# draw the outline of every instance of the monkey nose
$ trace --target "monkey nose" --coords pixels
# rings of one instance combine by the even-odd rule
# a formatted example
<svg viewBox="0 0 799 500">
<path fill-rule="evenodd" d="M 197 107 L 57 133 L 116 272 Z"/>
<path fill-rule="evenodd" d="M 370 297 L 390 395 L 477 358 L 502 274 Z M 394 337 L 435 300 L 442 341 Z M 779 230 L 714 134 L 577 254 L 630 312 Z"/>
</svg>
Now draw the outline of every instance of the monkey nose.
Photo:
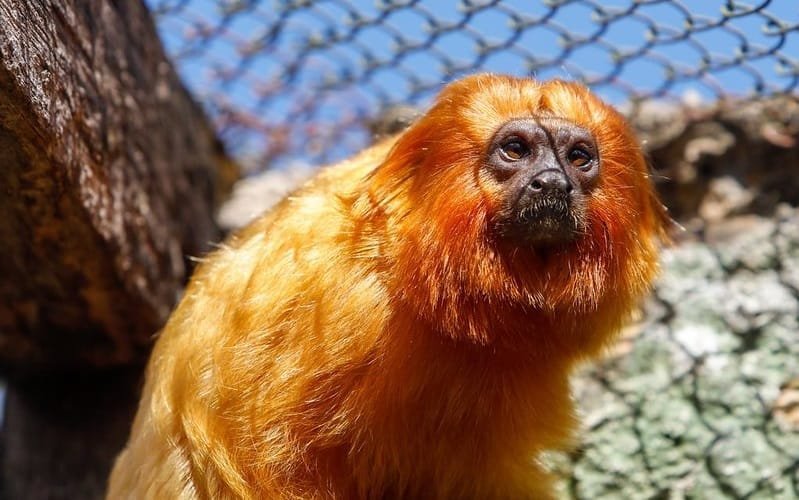
<svg viewBox="0 0 799 500">
<path fill-rule="evenodd" d="M 527 187 L 534 193 L 539 194 L 566 195 L 571 194 L 573 187 L 569 179 L 562 171 L 555 169 L 548 169 L 533 177 Z"/>
</svg>

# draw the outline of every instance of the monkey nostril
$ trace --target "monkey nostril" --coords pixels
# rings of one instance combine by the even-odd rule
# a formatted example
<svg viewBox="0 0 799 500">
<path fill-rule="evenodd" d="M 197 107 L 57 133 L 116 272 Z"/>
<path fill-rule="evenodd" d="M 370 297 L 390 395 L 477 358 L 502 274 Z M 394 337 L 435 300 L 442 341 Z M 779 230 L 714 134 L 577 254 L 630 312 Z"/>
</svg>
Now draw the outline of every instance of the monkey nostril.
<svg viewBox="0 0 799 500">
<path fill-rule="evenodd" d="M 572 184 L 564 173 L 554 170 L 548 170 L 541 173 L 529 182 L 527 188 L 531 191 L 538 194 L 554 194 L 558 193 L 562 195 L 571 195 L 574 189 Z"/>
</svg>

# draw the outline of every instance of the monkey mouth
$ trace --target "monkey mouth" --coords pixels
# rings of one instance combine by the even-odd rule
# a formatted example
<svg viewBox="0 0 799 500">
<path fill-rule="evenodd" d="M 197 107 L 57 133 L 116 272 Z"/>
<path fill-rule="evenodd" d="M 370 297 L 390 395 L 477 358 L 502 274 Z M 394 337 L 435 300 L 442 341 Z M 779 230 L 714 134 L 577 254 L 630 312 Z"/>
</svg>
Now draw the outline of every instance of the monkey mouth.
<svg viewBox="0 0 799 500">
<path fill-rule="evenodd" d="M 537 246 L 546 246 L 571 242 L 578 234 L 578 224 L 568 203 L 562 200 L 541 200 L 521 210 L 518 219 L 518 224 L 523 228 L 526 241 Z"/>
<path fill-rule="evenodd" d="M 567 199 L 563 197 L 548 196 L 535 199 L 531 201 L 525 206 L 520 209 L 517 218 L 520 224 L 534 224 L 549 225 L 554 223 L 559 225 L 564 222 L 568 222 L 570 218 L 570 205 Z"/>
<path fill-rule="evenodd" d="M 508 217 L 503 217 L 500 223 L 500 231 L 505 237 L 513 240 L 520 244 L 542 247 L 561 245 L 573 241 L 584 229 L 582 211 L 573 201 L 566 197 L 554 196 L 543 196 L 521 201 L 516 205 Z"/>
</svg>

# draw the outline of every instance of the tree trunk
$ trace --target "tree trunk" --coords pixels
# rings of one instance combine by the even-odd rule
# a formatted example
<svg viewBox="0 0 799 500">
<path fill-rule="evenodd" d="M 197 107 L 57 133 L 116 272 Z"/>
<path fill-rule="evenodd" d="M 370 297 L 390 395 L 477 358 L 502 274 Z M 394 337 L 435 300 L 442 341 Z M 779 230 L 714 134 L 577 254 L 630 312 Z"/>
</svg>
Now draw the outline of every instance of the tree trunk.
<svg viewBox="0 0 799 500">
<path fill-rule="evenodd" d="M 88 498 L 100 496 L 111 457 L 124 439 L 136 397 L 136 366 L 141 366 L 152 340 L 177 300 L 190 270 L 187 257 L 201 255 L 220 235 L 211 215 L 236 175 L 200 108 L 192 101 L 166 57 L 146 7 L 138 0 L 0 0 L 0 253 L 0 374 L 9 377 L 2 469 L 5 491 L 10 498 Z M 117 374 L 124 366 L 134 367 L 125 377 Z"/>
<path fill-rule="evenodd" d="M 10 380 L 6 394 L 6 407 L 3 438 L 2 489 L 0 497 L 8 500 L 27 499 L 83 499 L 102 498 L 112 462 L 126 440 L 136 405 L 140 370 L 133 368 L 108 370 L 100 376 L 94 372 L 72 372 L 56 378 L 49 375 Z"/>
<path fill-rule="evenodd" d="M 137 1 L 83 0 L 0 0 L 0 155 L 4 164 L 0 172 L 0 248 L 5 258 L 0 260 L 0 364 L 28 370 L 35 367 L 114 366 L 140 358 L 149 340 L 167 316 L 188 274 L 184 256 L 199 255 L 220 236 L 211 218 L 225 160 L 204 115 L 187 94 L 165 56 L 146 8 Z"/>
</svg>

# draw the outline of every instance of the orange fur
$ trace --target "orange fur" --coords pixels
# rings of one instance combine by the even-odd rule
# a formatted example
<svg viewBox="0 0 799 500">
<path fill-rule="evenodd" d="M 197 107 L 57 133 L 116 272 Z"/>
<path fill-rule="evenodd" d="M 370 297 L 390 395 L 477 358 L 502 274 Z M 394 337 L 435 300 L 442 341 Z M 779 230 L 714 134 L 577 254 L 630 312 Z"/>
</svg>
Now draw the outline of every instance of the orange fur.
<svg viewBox="0 0 799 500">
<path fill-rule="evenodd" d="M 578 361 L 594 355 L 612 338 L 655 277 L 663 220 L 638 143 L 620 115 L 580 85 L 561 81 L 541 82 L 494 75 L 476 75 L 445 87 L 430 111 L 405 132 L 325 171 L 238 234 L 201 264 L 156 345 L 147 372 L 143 397 L 128 444 L 115 463 L 108 498 L 549 498 L 551 481 L 535 462 L 539 451 L 568 444 L 575 426 L 567 376 Z M 562 116 L 591 131 L 597 141 L 602 164 L 601 177 L 588 202 L 588 230 L 565 248 L 544 256 L 532 248 L 510 247 L 492 236 L 489 222 L 502 190 L 480 167 L 487 141 L 504 121 L 523 116 Z"/>
</svg>

